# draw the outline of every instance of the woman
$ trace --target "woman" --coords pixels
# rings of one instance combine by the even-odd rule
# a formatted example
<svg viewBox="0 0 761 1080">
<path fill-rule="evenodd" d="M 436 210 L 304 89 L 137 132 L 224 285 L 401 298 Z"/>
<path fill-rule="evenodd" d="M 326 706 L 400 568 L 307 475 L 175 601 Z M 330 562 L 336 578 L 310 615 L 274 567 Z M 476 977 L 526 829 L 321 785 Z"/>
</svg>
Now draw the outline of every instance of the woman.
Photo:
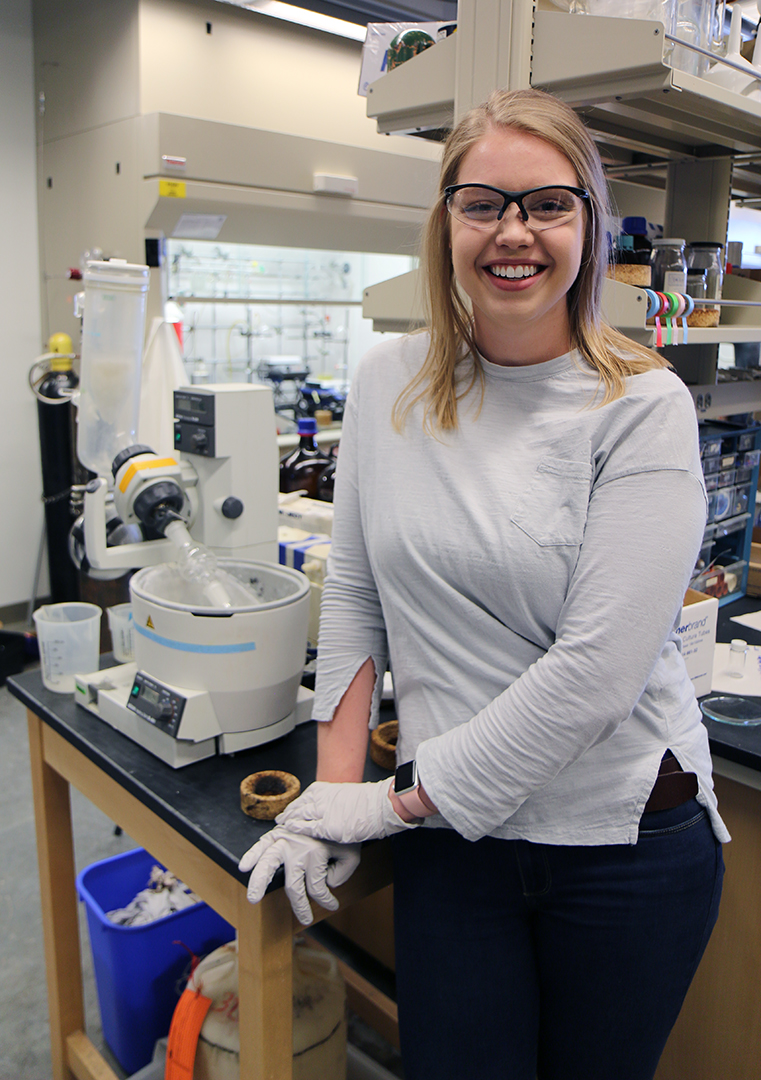
<svg viewBox="0 0 761 1080">
<path fill-rule="evenodd" d="M 373 348 L 359 368 L 344 421 L 330 573 L 323 600 L 317 692 L 318 780 L 280 816 L 278 826 L 243 858 L 252 901 L 259 900 L 278 865 L 285 864 L 287 889 L 302 922 L 311 919 L 306 893 L 329 909 L 337 905 L 327 889 L 352 873 L 360 841 L 393 833 L 399 1025 L 407 1079 L 644 1080 L 652 1075 L 716 919 L 723 871 L 720 842 L 729 839 L 716 808 L 706 734 L 673 630 L 704 531 L 706 505 L 691 396 L 660 358 L 600 322 L 600 298 L 606 263 L 606 185 L 595 145 L 571 109 L 541 92 L 498 92 L 459 123 L 445 147 L 439 194 L 428 221 L 424 250 L 431 330 Z M 393 671 L 399 727 L 397 785 L 360 783 L 387 657 Z"/>
</svg>

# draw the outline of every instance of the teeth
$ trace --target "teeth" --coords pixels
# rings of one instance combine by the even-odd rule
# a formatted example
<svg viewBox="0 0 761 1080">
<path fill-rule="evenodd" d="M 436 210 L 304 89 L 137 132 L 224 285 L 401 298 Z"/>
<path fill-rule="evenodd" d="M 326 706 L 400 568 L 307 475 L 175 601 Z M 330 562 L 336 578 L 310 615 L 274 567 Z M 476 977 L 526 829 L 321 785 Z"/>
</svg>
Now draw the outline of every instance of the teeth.
<svg viewBox="0 0 761 1080">
<path fill-rule="evenodd" d="M 511 279 L 529 277 L 535 275 L 538 271 L 538 267 L 534 265 L 512 265 L 508 266 L 491 266 L 490 271 L 496 276 Z"/>
</svg>

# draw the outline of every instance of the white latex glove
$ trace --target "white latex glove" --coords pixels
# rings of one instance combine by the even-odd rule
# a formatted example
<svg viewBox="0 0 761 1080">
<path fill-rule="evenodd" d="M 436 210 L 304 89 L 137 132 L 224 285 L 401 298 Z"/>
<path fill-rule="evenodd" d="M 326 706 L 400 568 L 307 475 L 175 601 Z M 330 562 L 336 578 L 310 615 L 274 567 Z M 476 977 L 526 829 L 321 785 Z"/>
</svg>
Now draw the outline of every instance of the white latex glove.
<svg viewBox="0 0 761 1080">
<path fill-rule="evenodd" d="M 314 782 L 274 820 L 292 833 L 328 840 L 338 844 L 351 844 L 388 836 L 394 833 L 417 827 L 419 822 L 406 822 L 396 813 L 388 796 L 394 777 L 375 783 L 348 783 Z"/>
<path fill-rule="evenodd" d="M 336 911 L 340 904 L 330 891 L 329 886 L 336 887 L 347 881 L 360 862 L 360 845 L 338 846 L 305 836 L 296 835 L 281 827 L 276 827 L 250 848 L 239 861 L 239 869 L 245 872 L 252 870 L 247 892 L 248 902 L 257 903 L 261 900 L 277 869 L 282 865 L 285 872 L 285 890 L 295 915 L 304 926 L 313 923 L 313 915 L 308 896 L 329 911 Z"/>
</svg>

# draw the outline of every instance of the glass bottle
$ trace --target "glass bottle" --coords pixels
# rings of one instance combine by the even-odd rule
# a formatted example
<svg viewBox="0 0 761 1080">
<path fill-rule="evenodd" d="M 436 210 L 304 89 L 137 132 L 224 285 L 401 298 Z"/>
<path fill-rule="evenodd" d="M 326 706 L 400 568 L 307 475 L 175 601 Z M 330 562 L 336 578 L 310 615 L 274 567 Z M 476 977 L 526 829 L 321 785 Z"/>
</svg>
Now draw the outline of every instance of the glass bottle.
<svg viewBox="0 0 761 1080">
<path fill-rule="evenodd" d="M 745 665 L 748 648 L 746 641 L 742 639 L 732 639 L 730 645 L 727 674 L 735 678 L 742 678 L 744 674 Z"/>
<path fill-rule="evenodd" d="M 308 497 L 317 498 L 317 485 L 320 475 L 330 463 L 330 459 L 318 446 L 315 437 L 318 423 L 312 418 L 299 418 L 298 423 L 299 445 L 282 458 L 280 464 L 280 481 L 279 488 L 281 492 L 305 491 Z"/>
<path fill-rule="evenodd" d="M 337 463 L 334 458 L 327 467 L 323 470 L 318 479 L 317 488 L 317 498 L 323 501 L 333 502 L 334 496 L 335 472 Z"/>
<path fill-rule="evenodd" d="M 706 300 L 721 300 L 723 280 L 723 245 L 715 242 L 694 242 L 689 245 L 687 260 L 689 269 L 702 269 L 706 271 Z"/>
<path fill-rule="evenodd" d="M 652 281 L 651 286 L 655 291 L 684 293 L 686 288 L 687 266 L 685 255 L 685 240 L 680 238 L 664 238 L 653 240 L 651 260 L 652 272 Z"/>
<path fill-rule="evenodd" d="M 706 271 L 695 267 L 688 267 L 687 273 L 686 294 L 697 300 L 705 300 L 707 296 Z"/>
</svg>

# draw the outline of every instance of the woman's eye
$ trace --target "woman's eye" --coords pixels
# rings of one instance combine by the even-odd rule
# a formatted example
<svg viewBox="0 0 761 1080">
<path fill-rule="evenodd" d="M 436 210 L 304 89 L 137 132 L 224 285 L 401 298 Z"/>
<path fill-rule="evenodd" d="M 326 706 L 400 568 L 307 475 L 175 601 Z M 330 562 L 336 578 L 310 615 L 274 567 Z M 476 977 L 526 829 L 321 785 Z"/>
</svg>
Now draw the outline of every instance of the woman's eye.
<svg viewBox="0 0 761 1080">
<path fill-rule="evenodd" d="M 552 200 L 546 200 L 533 208 L 533 212 L 537 212 L 549 215 L 560 214 L 566 211 L 566 207 L 560 202 Z"/>
<path fill-rule="evenodd" d="M 572 212 L 574 208 L 574 199 L 568 192 L 568 195 L 556 194 L 548 194 L 526 202 L 527 210 L 532 214 L 546 218 L 560 217 Z"/>
<path fill-rule="evenodd" d="M 471 216 L 480 217 L 486 216 L 494 213 L 498 213 L 500 207 L 493 203 L 486 201 L 469 202 L 463 208 L 465 213 Z"/>
</svg>

